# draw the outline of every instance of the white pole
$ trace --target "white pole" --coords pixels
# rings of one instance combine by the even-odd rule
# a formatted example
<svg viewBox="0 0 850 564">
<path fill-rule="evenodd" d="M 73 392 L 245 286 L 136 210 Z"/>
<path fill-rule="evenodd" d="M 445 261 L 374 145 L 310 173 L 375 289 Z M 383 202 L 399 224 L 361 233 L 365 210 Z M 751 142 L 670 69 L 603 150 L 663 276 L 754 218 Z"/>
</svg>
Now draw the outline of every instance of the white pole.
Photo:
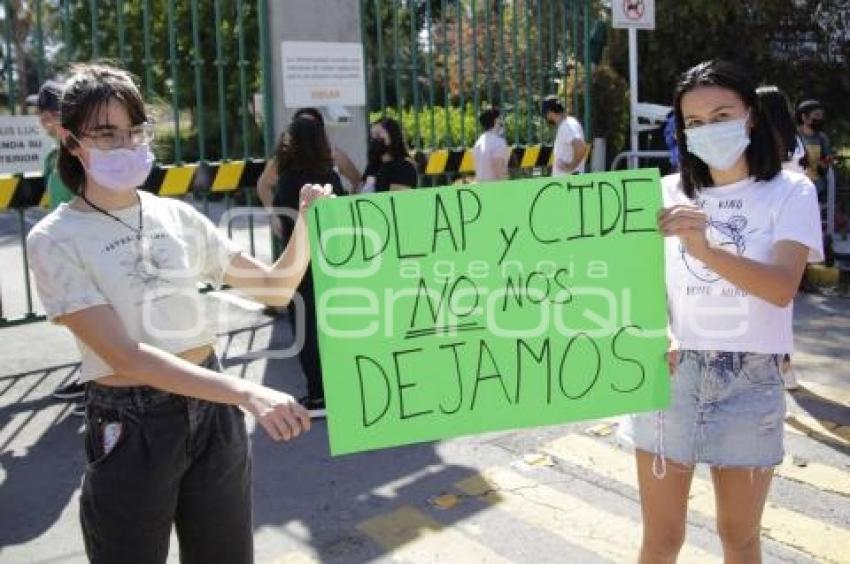
<svg viewBox="0 0 850 564">
<path fill-rule="evenodd" d="M 836 178 L 834 168 L 830 166 L 828 167 L 826 176 L 827 192 L 827 219 L 826 232 L 831 236 L 835 235 L 835 220 L 836 198 Z"/>
<path fill-rule="evenodd" d="M 637 29 L 631 26 L 628 30 L 629 52 L 629 71 L 630 93 L 630 124 L 631 152 L 636 153 L 639 147 L 637 110 L 638 98 L 638 56 Z M 629 168 L 637 168 L 638 164 L 638 160 L 637 156 L 633 155 L 629 157 Z"/>
</svg>

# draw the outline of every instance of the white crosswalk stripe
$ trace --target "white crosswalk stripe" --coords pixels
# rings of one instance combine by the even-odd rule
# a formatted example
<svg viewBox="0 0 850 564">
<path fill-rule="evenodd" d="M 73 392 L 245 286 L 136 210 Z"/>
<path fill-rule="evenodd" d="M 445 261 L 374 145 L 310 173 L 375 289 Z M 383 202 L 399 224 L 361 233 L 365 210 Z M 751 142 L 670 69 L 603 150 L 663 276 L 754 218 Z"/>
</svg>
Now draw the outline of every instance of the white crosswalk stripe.
<svg viewBox="0 0 850 564">
<path fill-rule="evenodd" d="M 576 545 L 617 562 L 633 561 L 640 545 L 641 529 L 639 523 L 606 510 L 580 498 L 541 483 L 505 468 L 493 468 L 456 484 L 457 488 L 465 494 L 478 497 L 514 518 L 520 519 L 560 537 L 572 544 Z M 719 562 L 720 558 L 691 545 L 686 545 L 682 552 L 682 561 L 698 563 L 703 562 Z"/>
<path fill-rule="evenodd" d="M 847 547 L 850 530 L 812 518 L 793 510 L 778 505 L 768 498 L 762 522 L 764 535 L 787 546 L 801 550 L 822 562 L 847 562 L 849 557 Z M 608 479 L 637 488 L 637 479 L 634 460 L 630 453 L 596 440 L 580 435 L 567 435 L 548 444 L 541 450 L 569 464 L 592 471 Z M 712 485 L 705 480 L 695 476 L 691 490 L 689 508 L 713 519 L 715 514 L 715 503 Z M 834 469 L 833 474 L 840 471 Z"/>
</svg>

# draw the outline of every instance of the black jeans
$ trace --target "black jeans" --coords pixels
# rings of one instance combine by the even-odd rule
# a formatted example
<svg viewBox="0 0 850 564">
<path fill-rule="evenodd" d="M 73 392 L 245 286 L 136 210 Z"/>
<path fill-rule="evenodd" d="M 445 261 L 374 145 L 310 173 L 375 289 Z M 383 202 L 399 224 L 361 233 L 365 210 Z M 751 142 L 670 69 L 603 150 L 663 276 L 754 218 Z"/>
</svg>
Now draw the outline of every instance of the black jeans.
<svg viewBox="0 0 850 564">
<path fill-rule="evenodd" d="M 239 408 L 176 395 L 146 387 L 118 388 L 89 384 L 87 391 L 87 430 L 85 440 L 87 463 L 81 494 L 80 515 L 87 555 L 93 563 L 161 563 L 167 560 L 171 527 L 175 524 L 182 563 L 253 563 L 251 454 L 242 412 Z M 213 356 L 204 366 L 215 368 L 218 362 Z"/>
<path fill-rule="evenodd" d="M 297 312 L 297 307 L 303 307 L 304 311 L 304 325 L 302 333 L 303 345 L 298 353 L 300 363 L 306 379 L 308 397 L 312 399 L 324 399 L 323 381 L 318 342 L 317 308 L 316 299 L 310 267 L 309 267 L 297 290 L 303 299 L 303 306 L 301 306 L 294 300 L 290 302 L 289 307 L 290 316 L 293 321 L 293 330 L 298 331 Z"/>
</svg>

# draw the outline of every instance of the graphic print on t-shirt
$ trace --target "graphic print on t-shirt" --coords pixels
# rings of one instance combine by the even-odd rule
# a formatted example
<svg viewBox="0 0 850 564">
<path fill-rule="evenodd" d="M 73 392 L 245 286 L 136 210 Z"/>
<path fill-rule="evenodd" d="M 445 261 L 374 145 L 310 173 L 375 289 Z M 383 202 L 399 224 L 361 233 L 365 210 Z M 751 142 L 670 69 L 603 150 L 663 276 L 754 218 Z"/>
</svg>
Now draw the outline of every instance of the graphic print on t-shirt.
<svg viewBox="0 0 850 564">
<path fill-rule="evenodd" d="M 746 236 L 755 231 L 745 232 L 748 222 L 747 217 L 740 215 L 730 216 L 727 221 L 708 220 L 707 238 L 709 242 L 727 250 L 733 250 L 739 256 L 743 255 L 747 247 L 747 241 Z M 685 250 L 684 246 L 680 244 L 680 253 L 687 269 L 691 275 L 704 282 L 711 283 L 717 282 L 721 277 L 701 262 L 689 255 Z"/>
<path fill-rule="evenodd" d="M 747 216 L 744 198 L 728 198 L 714 201 L 712 206 L 706 199 L 699 199 L 695 204 L 708 213 L 706 237 L 710 243 L 733 253 L 738 256 L 743 256 L 748 249 L 748 240 L 759 229 L 750 227 L 752 223 Z M 690 276 L 703 283 L 714 284 L 721 279 L 719 275 L 700 261 L 689 255 L 685 250 L 684 245 L 679 245 L 679 252 L 682 260 Z M 712 295 L 711 286 L 701 285 L 698 282 L 696 286 L 688 286 L 687 292 L 692 295 Z M 727 288 L 721 294 L 726 295 L 745 295 L 743 291 L 738 289 L 731 291 Z M 709 213 L 714 208 L 715 216 Z M 730 212 L 734 215 L 724 215 Z"/>
<path fill-rule="evenodd" d="M 770 180 L 764 181 L 750 177 L 728 184 L 697 190 L 693 198 L 685 195 L 680 175 L 671 175 L 662 180 L 665 193 L 665 206 L 696 206 L 707 215 L 706 236 L 713 246 L 724 249 L 731 254 L 762 264 L 771 264 L 775 259 L 775 246 L 782 241 L 798 242 L 809 249 L 809 261 L 823 260 L 820 215 L 814 186 L 801 174 L 782 171 Z M 679 240 L 674 236 L 666 239 L 666 276 L 671 330 L 683 349 L 765 353 L 771 354 L 792 352 L 792 305 L 779 306 L 747 291 L 683 252 Z"/>
<path fill-rule="evenodd" d="M 152 245 L 152 240 L 165 238 L 165 233 L 149 234 L 140 240 L 135 237 L 128 237 L 120 239 L 107 246 L 106 251 L 119 250 L 123 253 L 119 265 L 129 280 L 131 287 L 141 287 L 142 291 L 153 290 L 170 283 L 169 278 L 163 275 L 163 271 L 172 268 L 169 264 L 170 253 L 164 247 Z"/>
</svg>

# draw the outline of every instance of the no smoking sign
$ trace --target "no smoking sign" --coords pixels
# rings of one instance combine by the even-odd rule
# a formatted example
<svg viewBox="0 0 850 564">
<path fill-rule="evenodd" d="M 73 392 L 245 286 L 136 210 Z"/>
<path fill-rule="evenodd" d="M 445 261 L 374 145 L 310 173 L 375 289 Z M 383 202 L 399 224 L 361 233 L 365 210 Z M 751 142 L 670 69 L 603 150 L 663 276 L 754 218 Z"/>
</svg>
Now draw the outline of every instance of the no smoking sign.
<svg viewBox="0 0 850 564">
<path fill-rule="evenodd" d="M 623 0 L 625 14 L 628 19 L 636 21 L 641 20 L 645 12 L 645 5 L 643 0 Z"/>
<path fill-rule="evenodd" d="M 654 0 L 612 0 L 612 27 L 619 28 L 654 29 L 655 25 L 655 4 Z"/>
</svg>

